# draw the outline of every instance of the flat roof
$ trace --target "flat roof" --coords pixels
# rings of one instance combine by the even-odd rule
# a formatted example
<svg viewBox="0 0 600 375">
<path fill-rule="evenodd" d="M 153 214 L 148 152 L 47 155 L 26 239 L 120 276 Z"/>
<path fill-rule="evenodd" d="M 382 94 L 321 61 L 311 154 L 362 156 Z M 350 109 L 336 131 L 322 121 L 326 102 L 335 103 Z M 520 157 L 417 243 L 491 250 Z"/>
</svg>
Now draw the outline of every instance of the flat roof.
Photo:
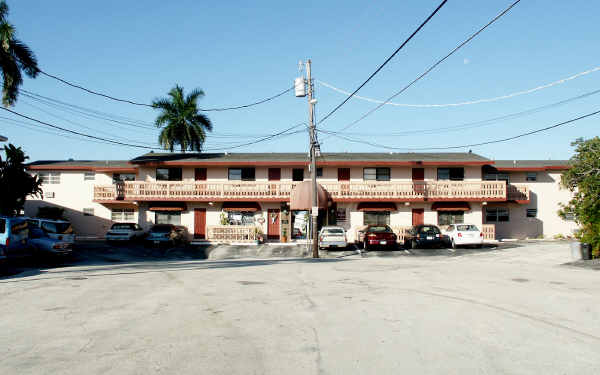
<svg viewBox="0 0 600 375">
<path fill-rule="evenodd" d="M 571 165 L 569 160 L 495 160 L 494 167 L 499 170 L 511 171 L 523 171 L 560 170 L 568 169 Z"/>
</svg>

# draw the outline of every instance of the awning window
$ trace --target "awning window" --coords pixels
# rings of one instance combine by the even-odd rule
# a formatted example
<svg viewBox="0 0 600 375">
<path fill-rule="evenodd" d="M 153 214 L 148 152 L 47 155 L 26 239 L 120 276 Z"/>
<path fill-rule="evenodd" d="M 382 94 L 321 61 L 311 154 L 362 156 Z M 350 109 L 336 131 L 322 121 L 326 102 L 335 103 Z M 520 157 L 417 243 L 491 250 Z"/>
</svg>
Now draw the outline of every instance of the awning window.
<svg viewBox="0 0 600 375">
<path fill-rule="evenodd" d="M 360 202 L 357 207 L 358 211 L 396 211 L 397 209 L 396 204 L 392 202 Z"/>
<path fill-rule="evenodd" d="M 229 201 L 223 203 L 222 209 L 225 211 L 251 212 L 261 211 L 260 205 L 256 202 L 239 202 Z"/>
<path fill-rule="evenodd" d="M 431 209 L 437 211 L 467 211 L 471 210 L 470 206 L 468 202 L 434 202 L 432 205 Z"/>
</svg>

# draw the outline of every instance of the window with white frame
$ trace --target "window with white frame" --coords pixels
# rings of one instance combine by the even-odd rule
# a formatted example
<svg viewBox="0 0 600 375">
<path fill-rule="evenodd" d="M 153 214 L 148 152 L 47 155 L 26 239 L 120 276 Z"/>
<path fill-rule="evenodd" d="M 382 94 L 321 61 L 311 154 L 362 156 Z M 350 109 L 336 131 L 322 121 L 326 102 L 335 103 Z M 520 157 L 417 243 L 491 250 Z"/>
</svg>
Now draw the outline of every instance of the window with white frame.
<svg viewBox="0 0 600 375">
<path fill-rule="evenodd" d="M 363 225 L 390 225 L 390 211 L 364 211 Z"/>
<path fill-rule="evenodd" d="M 84 216 L 94 216 L 94 208 L 83 208 L 83 210 L 82 211 Z"/>
<path fill-rule="evenodd" d="M 487 223 L 502 222 L 508 222 L 509 220 L 509 210 L 506 208 L 487 207 L 485 211 L 486 211 L 486 216 L 485 214 L 486 221 Z"/>
<path fill-rule="evenodd" d="M 254 212 L 240 211 L 228 211 L 227 214 L 229 225 L 254 225 Z"/>
<path fill-rule="evenodd" d="M 526 217 L 530 218 L 534 218 L 537 217 L 537 209 L 527 209 L 526 212 Z"/>
<path fill-rule="evenodd" d="M 156 211 L 155 214 L 155 223 L 158 224 L 166 224 L 181 225 L 181 212 L 167 211 Z"/>
<path fill-rule="evenodd" d="M 483 179 L 487 181 L 504 181 L 509 182 L 509 174 L 507 173 L 493 172 L 489 173 L 484 173 L 484 175 Z"/>
<path fill-rule="evenodd" d="M 37 175 L 42 184 L 60 184 L 60 172 L 55 172 L 45 171 L 43 172 L 39 172 Z"/>
<path fill-rule="evenodd" d="M 136 174 L 134 173 L 113 173 L 113 183 L 121 182 L 126 181 L 135 181 L 136 178 Z"/>
<path fill-rule="evenodd" d="M 575 216 L 574 212 L 566 212 L 565 215 L 564 219 L 567 221 L 573 221 L 575 220 Z"/>
<path fill-rule="evenodd" d="M 95 172 L 93 171 L 87 171 L 85 172 L 84 173 L 84 181 L 94 181 L 95 179 Z"/>
<path fill-rule="evenodd" d="M 460 224 L 464 223 L 464 211 L 439 211 L 438 214 L 438 225 Z"/>
<path fill-rule="evenodd" d="M 527 172 L 526 177 L 526 181 L 537 181 L 537 172 Z"/>
<path fill-rule="evenodd" d="M 114 208 L 111 212 L 111 220 L 117 222 L 133 222 L 134 220 L 134 209 L 132 208 Z"/>
<path fill-rule="evenodd" d="M 363 180 L 367 180 L 367 181 L 371 180 L 378 181 L 390 181 L 390 168 L 384 167 L 380 167 L 378 168 L 364 168 L 363 173 Z"/>
</svg>

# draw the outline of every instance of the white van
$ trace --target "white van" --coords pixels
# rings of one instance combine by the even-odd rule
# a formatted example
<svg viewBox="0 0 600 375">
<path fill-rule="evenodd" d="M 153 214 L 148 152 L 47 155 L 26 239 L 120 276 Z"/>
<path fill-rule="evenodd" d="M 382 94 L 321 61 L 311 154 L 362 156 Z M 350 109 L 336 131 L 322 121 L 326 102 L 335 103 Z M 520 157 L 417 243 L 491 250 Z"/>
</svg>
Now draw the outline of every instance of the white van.
<svg viewBox="0 0 600 375">
<path fill-rule="evenodd" d="M 71 223 L 67 221 L 63 220 L 57 220 L 41 218 L 27 218 L 29 225 L 35 227 L 42 229 L 50 238 L 56 239 L 67 243 L 74 244 L 75 240 L 75 235 Z"/>
</svg>

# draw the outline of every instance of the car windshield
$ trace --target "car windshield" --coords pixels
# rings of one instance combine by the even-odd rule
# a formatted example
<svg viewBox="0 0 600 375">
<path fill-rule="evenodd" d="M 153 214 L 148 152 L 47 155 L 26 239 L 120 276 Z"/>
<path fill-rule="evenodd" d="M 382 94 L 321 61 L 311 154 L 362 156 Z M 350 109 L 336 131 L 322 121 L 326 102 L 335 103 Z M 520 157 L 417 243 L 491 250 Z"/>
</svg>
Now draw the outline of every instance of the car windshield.
<svg viewBox="0 0 600 375">
<path fill-rule="evenodd" d="M 327 229 L 323 229 L 323 234 L 339 235 L 343 235 L 344 234 L 344 230 L 340 228 L 325 228 Z"/>
<path fill-rule="evenodd" d="M 171 226 L 167 225 L 156 225 L 152 227 L 151 232 L 158 233 L 166 233 L 171 232 L 172 228 Z"/>
<path fill-rule="evenodd" d="M 460 231 L 479 231 L 479 229 L 474 225 L 457 225 L 457 230 Z"/>
<path fill-rule="evenodd" d="M 135 224 L 121 223 L 117 223 L 112 225 L 111 229 L 116 230 L 134 230 L 135 228 Z"/>
<path fill-rule="evenodd" d="M 73 230 L 71 224 L 67 222 L 42 222 L 41 224 L 41 228 L 48 233 L 61 234 L 69 234 L 73 232 Z"/>
<path fill-rule="evenodd" d="M 390 228 L 386 226 L 372 226 L 374 227 L 369 227 L 368 232 L 382 233 L 387 232 L 392 232 L 391 228 Z"/>
<path fill-rule="evenodd" d="M 40 238 L 47 237 L 47 236 L 43 230 L 33 227 L 35 228 L 31 228 L 29 233 L 29 237 L 34 238 Z"/>
<path fill-rule="evenodd" d="M 424 226 L 419 229 L 420 234 L 421 233 L 431 233 L 436 234 L 440 233 L 438 228 L 434 226 Z"/>
</svg>

